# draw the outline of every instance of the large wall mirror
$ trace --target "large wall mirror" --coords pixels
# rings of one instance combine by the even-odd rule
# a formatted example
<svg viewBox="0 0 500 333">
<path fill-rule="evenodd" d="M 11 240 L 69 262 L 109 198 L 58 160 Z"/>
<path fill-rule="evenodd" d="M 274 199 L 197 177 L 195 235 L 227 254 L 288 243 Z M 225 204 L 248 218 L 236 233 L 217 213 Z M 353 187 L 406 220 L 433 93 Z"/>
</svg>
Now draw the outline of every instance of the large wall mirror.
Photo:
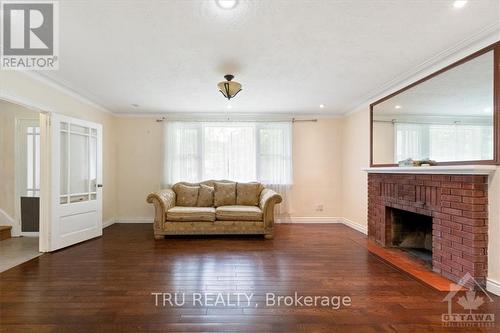
<svg viewBox="0 0 500 333">
<path fill-rule="evenodd" d="M 500 77 L 500 42 L 497 43 L 470 56 L 372 104 L 371 109 L 372 146 L 371 161 L 372 166 L 391 166 L 410 158 L 414 160 L 430 159 L 442 164 L 468 164 L 481 163 L 498 164 L 498 125 Z"/>
</svg>

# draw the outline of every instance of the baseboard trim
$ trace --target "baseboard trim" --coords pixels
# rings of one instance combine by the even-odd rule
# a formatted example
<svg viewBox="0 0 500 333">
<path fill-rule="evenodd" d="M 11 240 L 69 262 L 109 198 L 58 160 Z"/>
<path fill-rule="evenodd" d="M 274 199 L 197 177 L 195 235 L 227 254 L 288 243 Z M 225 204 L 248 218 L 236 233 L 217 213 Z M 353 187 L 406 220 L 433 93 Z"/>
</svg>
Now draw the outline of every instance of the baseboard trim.
<svg viewBox="0 0 500 333">
<path fill-rule="evenodd" d="M 111 219 L 107 219 L 109 220 L 104 221 L 102 225 L 103 229 L 108 227 L 114 224 L 115 222 L 116 224 L 116 220 L 113 218 Z"/>
<path fill-rule="evenodd" d="M 276 219 L 276 223 L 280 224 L 281 223 L 308 223 L 315 224 L 322 223 L 335 224 L 340 223 L 345 225 L 355 230 L 367 235 L 367 227 L 359 224 L 348 219 L 341 217 L 284 217 Z"/>
<path fill-rule="evenodd" d="M 0 225 L 7 225 L 15 227 L 14 226 L 14 219 L 4 211 L 1 208 L 0 210 Z"/>
<path fill-rule="evenodd" d="M 338 217 L 280 217 L 282 218 L 277 218 L 275 222 L 278 223 L 316 223 L 314 224 L 321 223 L 342 223 L 342 218 Z"/>
<path fill-rule="evenodd" d="M 277 218 L 275 222 L 278 224 L 284 224 L 288 223 L 293 224 L 301 224 L 299 223 L 308 224 L 343 224 L 349 227 L 366 235 L 367 234 L 367 230 L 366 226 L 361 225 L 348 219 L 340 217 L 280 217 L 282 218 Z M 122 217 L 107 221 L 103 223 L 103 228 L 116 223 L 154 223 L 153 218 L 149 217 Z"/>
<path fill-rule="evenodd" d="M 114 223 L 153 223 L 154 221 L 154 219 L 150 217 L 119 217 L 121 218 L 116 218 L 116 219 Z"/>
<path fill-rule="evenodd" d="M 22 237 L 39 237 L 39 232 L 21 232 L 20 235 Z"/>
<path fill-rule="evenodd" d="M 367 227 L 366 225 L 362 225 L 345 218 L 342 218 L 342 223 L 347 226 L 364 234 L 367 235 Z"/>
<path fill-rule="evenodd" d="M 500 282 L 493 280 L 488 278 L 486 284 L 486 290 L 491 293 L 496 294 L 494 295 L 500 296 Z"/>
</svg>

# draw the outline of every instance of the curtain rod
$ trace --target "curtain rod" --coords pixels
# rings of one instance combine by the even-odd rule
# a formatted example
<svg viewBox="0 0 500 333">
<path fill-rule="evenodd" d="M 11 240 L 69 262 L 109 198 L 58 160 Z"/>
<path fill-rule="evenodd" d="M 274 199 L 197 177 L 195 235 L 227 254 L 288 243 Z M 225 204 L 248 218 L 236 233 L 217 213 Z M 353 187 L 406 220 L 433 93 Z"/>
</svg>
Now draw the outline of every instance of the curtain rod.
<svg viewBox="0 0 500 333">
<path fill-rule="evenodd" d="M 286 122 L 291 121 L 292 123 L 299 122 L 316 122 L 319 120 L 314 118 L 310 119 L 299 119 L 293 118 L 290 120 L 232 120 L 228 119 L 222 120 L 180 120 L 178 121 L 195 122 L 223 122 L 227 121 L 232 122 Z M 167 117 L 163 117 L 155 120 L 158 122 L 168 121 Z"/>
<path fill-rule="evenodd" d="M 377 123 L 383 123 L 402 124 L 423 125 L 451 125 L 449 124 L 458 125 L 483 125 L 481 126 L 493 125 L 490 123 L 478 123 L 463 121 L 453 121 L 453 123 L 439 122 L 433 122 L 429 121 L 425 122 L 405 121 L 399 121 L 395 119 L 391 120 L 375 120 L 372 122 Z"/>
</svg>

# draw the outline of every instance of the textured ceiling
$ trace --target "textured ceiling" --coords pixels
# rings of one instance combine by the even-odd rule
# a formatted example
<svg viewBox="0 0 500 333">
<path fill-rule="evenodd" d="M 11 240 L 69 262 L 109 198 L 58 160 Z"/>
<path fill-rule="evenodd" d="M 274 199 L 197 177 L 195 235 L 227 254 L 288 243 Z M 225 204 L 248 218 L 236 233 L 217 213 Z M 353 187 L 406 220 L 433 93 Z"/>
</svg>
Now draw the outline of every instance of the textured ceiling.
<svg viewBox="0 0 500 333">
<path fill-rule="evenodd" d="M 271 112 L 340 114 L 346 112 L 373 91 L 443 51 L 500 22 L 500 0 L 472 0 L 461 10 L 454 9 L 450 0 L 391 1 L 387 0 L 331 1 L 274 0 L 270 1 L 240 1 L 233 10 L 220 9 L 213 0 L 197 1 L 176 0 L 168 1 L 60 0 L 60 71 L 40 73 L 117 113 L 208 112 L 226 112 L 226 102 L 215 87 L 226 73 L 235 74 L 235 80 L 243 84 L 243 91 L 233 100 L 231 113 L 267 113 Z M 324 104 L 325 108 L 320 110 L 318 104 Z"/>
</svg>

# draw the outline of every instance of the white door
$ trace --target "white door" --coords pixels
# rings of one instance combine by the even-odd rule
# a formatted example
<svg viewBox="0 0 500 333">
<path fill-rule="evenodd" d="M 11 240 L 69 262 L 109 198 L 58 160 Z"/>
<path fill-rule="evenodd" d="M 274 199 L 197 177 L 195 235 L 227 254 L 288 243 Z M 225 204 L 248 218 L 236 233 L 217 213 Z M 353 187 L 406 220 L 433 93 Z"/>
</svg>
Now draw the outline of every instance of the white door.
<svg viewBox="0 0 500 333">
<path fill-rule="evenodd" d="M 102 235 L 102 125 L 52 113 L 50 114 L 49 129 L 51 148 L 51 202 L 49 251 L 55 250 Z"/>
</svg>

